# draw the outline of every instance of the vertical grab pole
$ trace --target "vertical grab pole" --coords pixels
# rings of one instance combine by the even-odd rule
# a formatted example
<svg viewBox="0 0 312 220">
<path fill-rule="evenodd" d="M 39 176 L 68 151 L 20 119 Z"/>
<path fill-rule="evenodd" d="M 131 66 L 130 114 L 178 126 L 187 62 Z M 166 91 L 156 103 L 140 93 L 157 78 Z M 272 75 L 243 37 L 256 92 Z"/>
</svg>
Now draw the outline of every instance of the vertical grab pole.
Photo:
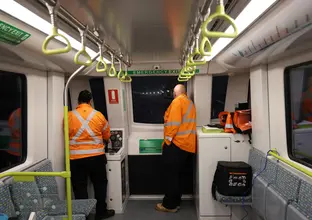
<svg viewBox="0 0 312 220">
<path fill-rule="evenodd" d="M 73 78 L 87 68 L 87 66 L 81 66 L 70 76 L 66 83 L 64 90 L 64 133 L 65 153 L 65 169 L 67 174 L 66 177 L 66 192 L 67 204 L 68 220 L 72 220 L 72 206 L 71 187 L 71 181 L 70 160 L 69 139 L 69 135 L 68 114 L 68 95 L 67 97 L 69 84 Z M 100 55 L 100 51 L 91 59 L 91 63 L 95 61 Z"/>
</svg>

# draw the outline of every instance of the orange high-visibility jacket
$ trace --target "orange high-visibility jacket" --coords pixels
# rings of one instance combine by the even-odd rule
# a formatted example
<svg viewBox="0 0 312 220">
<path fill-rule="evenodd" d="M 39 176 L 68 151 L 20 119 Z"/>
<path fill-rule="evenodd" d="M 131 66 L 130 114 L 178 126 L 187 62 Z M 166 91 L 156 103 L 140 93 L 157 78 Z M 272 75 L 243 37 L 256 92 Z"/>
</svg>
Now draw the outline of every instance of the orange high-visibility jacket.
<svg viewBox="0 0 312 220">
<path fill-rule="evenodd" d="M 188 152 L 195 153 L 196 149 L 196 110 L 194 105 L 192 101 L 185 95 L 180 95 L 174 99 L 169 107 L 166 112 L 164 118 L 164 141 L 168 146 L 172 142 L 181 149 Z"/>
<path fill-rule="evenodd" d="M 9 149 L 6 151 L 10 154 L 16 156 L 21 156 L 21 109 L 19 108 L 12 112 L 12 113 L 9 118 L 8 123 L 11 133 L 11 137 L 9 145 Z"/>
<path fill-rule="evenodd" d="M 303 94 L 302 105 L 302 109 L 304 120 L 311 121 L 312 123 L 312 88 L 310 88 L 305 92 Z"/>
<path fill-rule="evenodd" d="M 103 140 L 109 140 L 110 136 L 110 127 L 107 121 L 101 112 L 94 110 L 90 105 L 86 104 L 81 104 L 73 111 L 69 112 L 68 117 L 69 129 L 70 151 L 70 159 L 72 160 L 101 155 L 105 153 Z"/>
</svg>

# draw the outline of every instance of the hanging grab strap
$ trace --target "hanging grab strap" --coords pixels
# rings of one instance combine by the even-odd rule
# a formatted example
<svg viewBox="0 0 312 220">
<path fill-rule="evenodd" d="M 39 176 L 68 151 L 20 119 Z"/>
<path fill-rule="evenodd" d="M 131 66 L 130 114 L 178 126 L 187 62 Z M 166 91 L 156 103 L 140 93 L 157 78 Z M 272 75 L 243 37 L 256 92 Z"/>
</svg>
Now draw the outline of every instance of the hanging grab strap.
<svg viewBox="0 0 312 220">
<path fill-rule="evenodd" d="M 204 56 L 211 56 L 212 54 L 212 46 L 208 38 L 204 36 L 203 36 L 202 40 L 200 44 L 200 48 L 199 50 L 201 55 Z M 205 50 L 206 49 L 208 50 Z"/>
<path fill-rule="evenodd" d="M 120 70 L 117 77 L 118 77 L 118 79 L 122 82 L 128 82 L 126 83 L 132 82 L 132 79 L 129 75 L 128 77 L 127 67 L 125 64 L 125 71 Z M 121 65 L 121 60 L 120 63 Z"/>
<path fill-rule="evenodd" d="M 49 55 L 60 54 L 69 52 L 72 48 L 70 43 L 68 39 L 64 36 L 58 33 L 58 29 L 56 26 L 56 20 L 57 12 L 59 5 L 57 0 L 55 6 L 53 6 L 48 3 L 46 3 L 46 7 L 48 8 L 49 14 L 51 19 L 52 31 L 51 35 L 47 36 L 42 45 L 42 52 L 47 55 Z M 51 40 L 57 38 L 55 37 L 59 37 L 63 39 L 64 39 L 67 45 L 65 48 L 49 49 L 51 50 L 47 49 L 48 45 L 51 41 Z"/>
<path fill-rule="evenodd" d="M 107 65 L 105 61 L 104 60 L 103 54 L 104 50 L 103 52 L 104 44 L 105 44 L 103 39 L 103 44 L 98 43 L 100 55 L 99 60 L 96 65 L 96 71 L 99 72 L 105 72 L 107 69 Z M 101 65 L 103 65 L 102 69 L 101 66 Z"/>
<path fill-rule="evenodd" d="M 117 76 L 117 74 L 114 64 L 114 55 L 111 53 L 110 52 L 111 58 L 111 66 L 109 70 L 108 75 L 109 77 L 113 77 Z"/>
<path fill-rule="evenodd" d="M 192 53 L 190 55 L 187 61 L 187 66 L 193 66 L 202 65 L 206 64 L 206 62 L 203 57 L 200 59 L 202 60 L 194 60 L 194 57 L 197 55 L 202 56 L 200 52 L 199 49 L 199 45 L 197 44 L 199 44 L 198 40 L 199 42 L 199 37 L 197 34 L 195 41 L 195 51 Z"/>
<path fill-rule="evenodd" d="M 74 58 L 74 62 L 79 65 L 89 66 L 93 63 L 92 62 L 90 55 L 86 52 L 85 48 L 85 44 L 86 34 L 88 30 L 88 26 L 86 26 L 85 30 L 78 29 L 80 33 L 81 39 L 81 46 L 82 44 L 81 50 L 77 52 Z M 85 62 L 79 60 L 79 59 L 81 55 L 82 55 L 87 58 L 87 61 Z"/>
<path fill-rule="evenodd" d="M 235 38 L 238 34 L 237 26 L 235 25 L 235 21 L 228 15 L 225 12 L 224 4 L 224 0 L 217 0 L 217 3 L 216 12 L 209 16 L 203 23 L 201 27 L 202 34 L 204 37 L 211 38 Z M 233 27 L 234 31 L 233 33 L 227 33 L 215 31 L 209 31 L 208 28 L 208 24 L 213 20 L 217 18 L 222 19 L 223 19 L 229 22 L 232 27 Z"/>
</svg>

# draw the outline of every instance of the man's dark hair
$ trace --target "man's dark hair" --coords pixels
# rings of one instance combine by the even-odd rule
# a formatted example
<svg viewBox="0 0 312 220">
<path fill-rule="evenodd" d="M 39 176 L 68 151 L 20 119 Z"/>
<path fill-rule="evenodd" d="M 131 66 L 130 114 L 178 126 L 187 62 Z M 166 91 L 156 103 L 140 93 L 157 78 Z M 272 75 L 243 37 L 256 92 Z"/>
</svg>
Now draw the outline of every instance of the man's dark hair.
<svg viewBox="0 0 312 220">
<path fill-rule="evenodd" d="M 91 91 L 90 93 L 88 90 L 84 90 L 80 92 L 78 98 L 78 102 L 79 104 L 84 103 L 89 103 L 91 101 L 92 97 Z"/>
</svg>

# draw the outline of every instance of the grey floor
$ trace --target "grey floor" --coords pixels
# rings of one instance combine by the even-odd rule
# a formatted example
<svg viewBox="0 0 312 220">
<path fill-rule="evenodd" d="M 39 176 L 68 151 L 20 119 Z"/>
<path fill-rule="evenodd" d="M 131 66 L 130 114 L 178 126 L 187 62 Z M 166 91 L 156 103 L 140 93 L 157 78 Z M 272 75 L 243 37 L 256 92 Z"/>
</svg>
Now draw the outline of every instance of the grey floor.
<svg viewBox="0 0 312 220">
<path fill-rule="evenodd" d="M 194 204 L 193 201 L 187 200 L 182 202 L 181 207 L 181 209 L 176 213 L 165 213 L 159 212 L 155 210 L 155 204 L 160 201 L 153 200 L 129 200 L 125 211 L 124 214 L 117 214 L 113 217 L 108 219 L 111 220 L 166 220 L 195 220 L 197 219 L 196 214 L 196 209 Z"/>
</svg>

